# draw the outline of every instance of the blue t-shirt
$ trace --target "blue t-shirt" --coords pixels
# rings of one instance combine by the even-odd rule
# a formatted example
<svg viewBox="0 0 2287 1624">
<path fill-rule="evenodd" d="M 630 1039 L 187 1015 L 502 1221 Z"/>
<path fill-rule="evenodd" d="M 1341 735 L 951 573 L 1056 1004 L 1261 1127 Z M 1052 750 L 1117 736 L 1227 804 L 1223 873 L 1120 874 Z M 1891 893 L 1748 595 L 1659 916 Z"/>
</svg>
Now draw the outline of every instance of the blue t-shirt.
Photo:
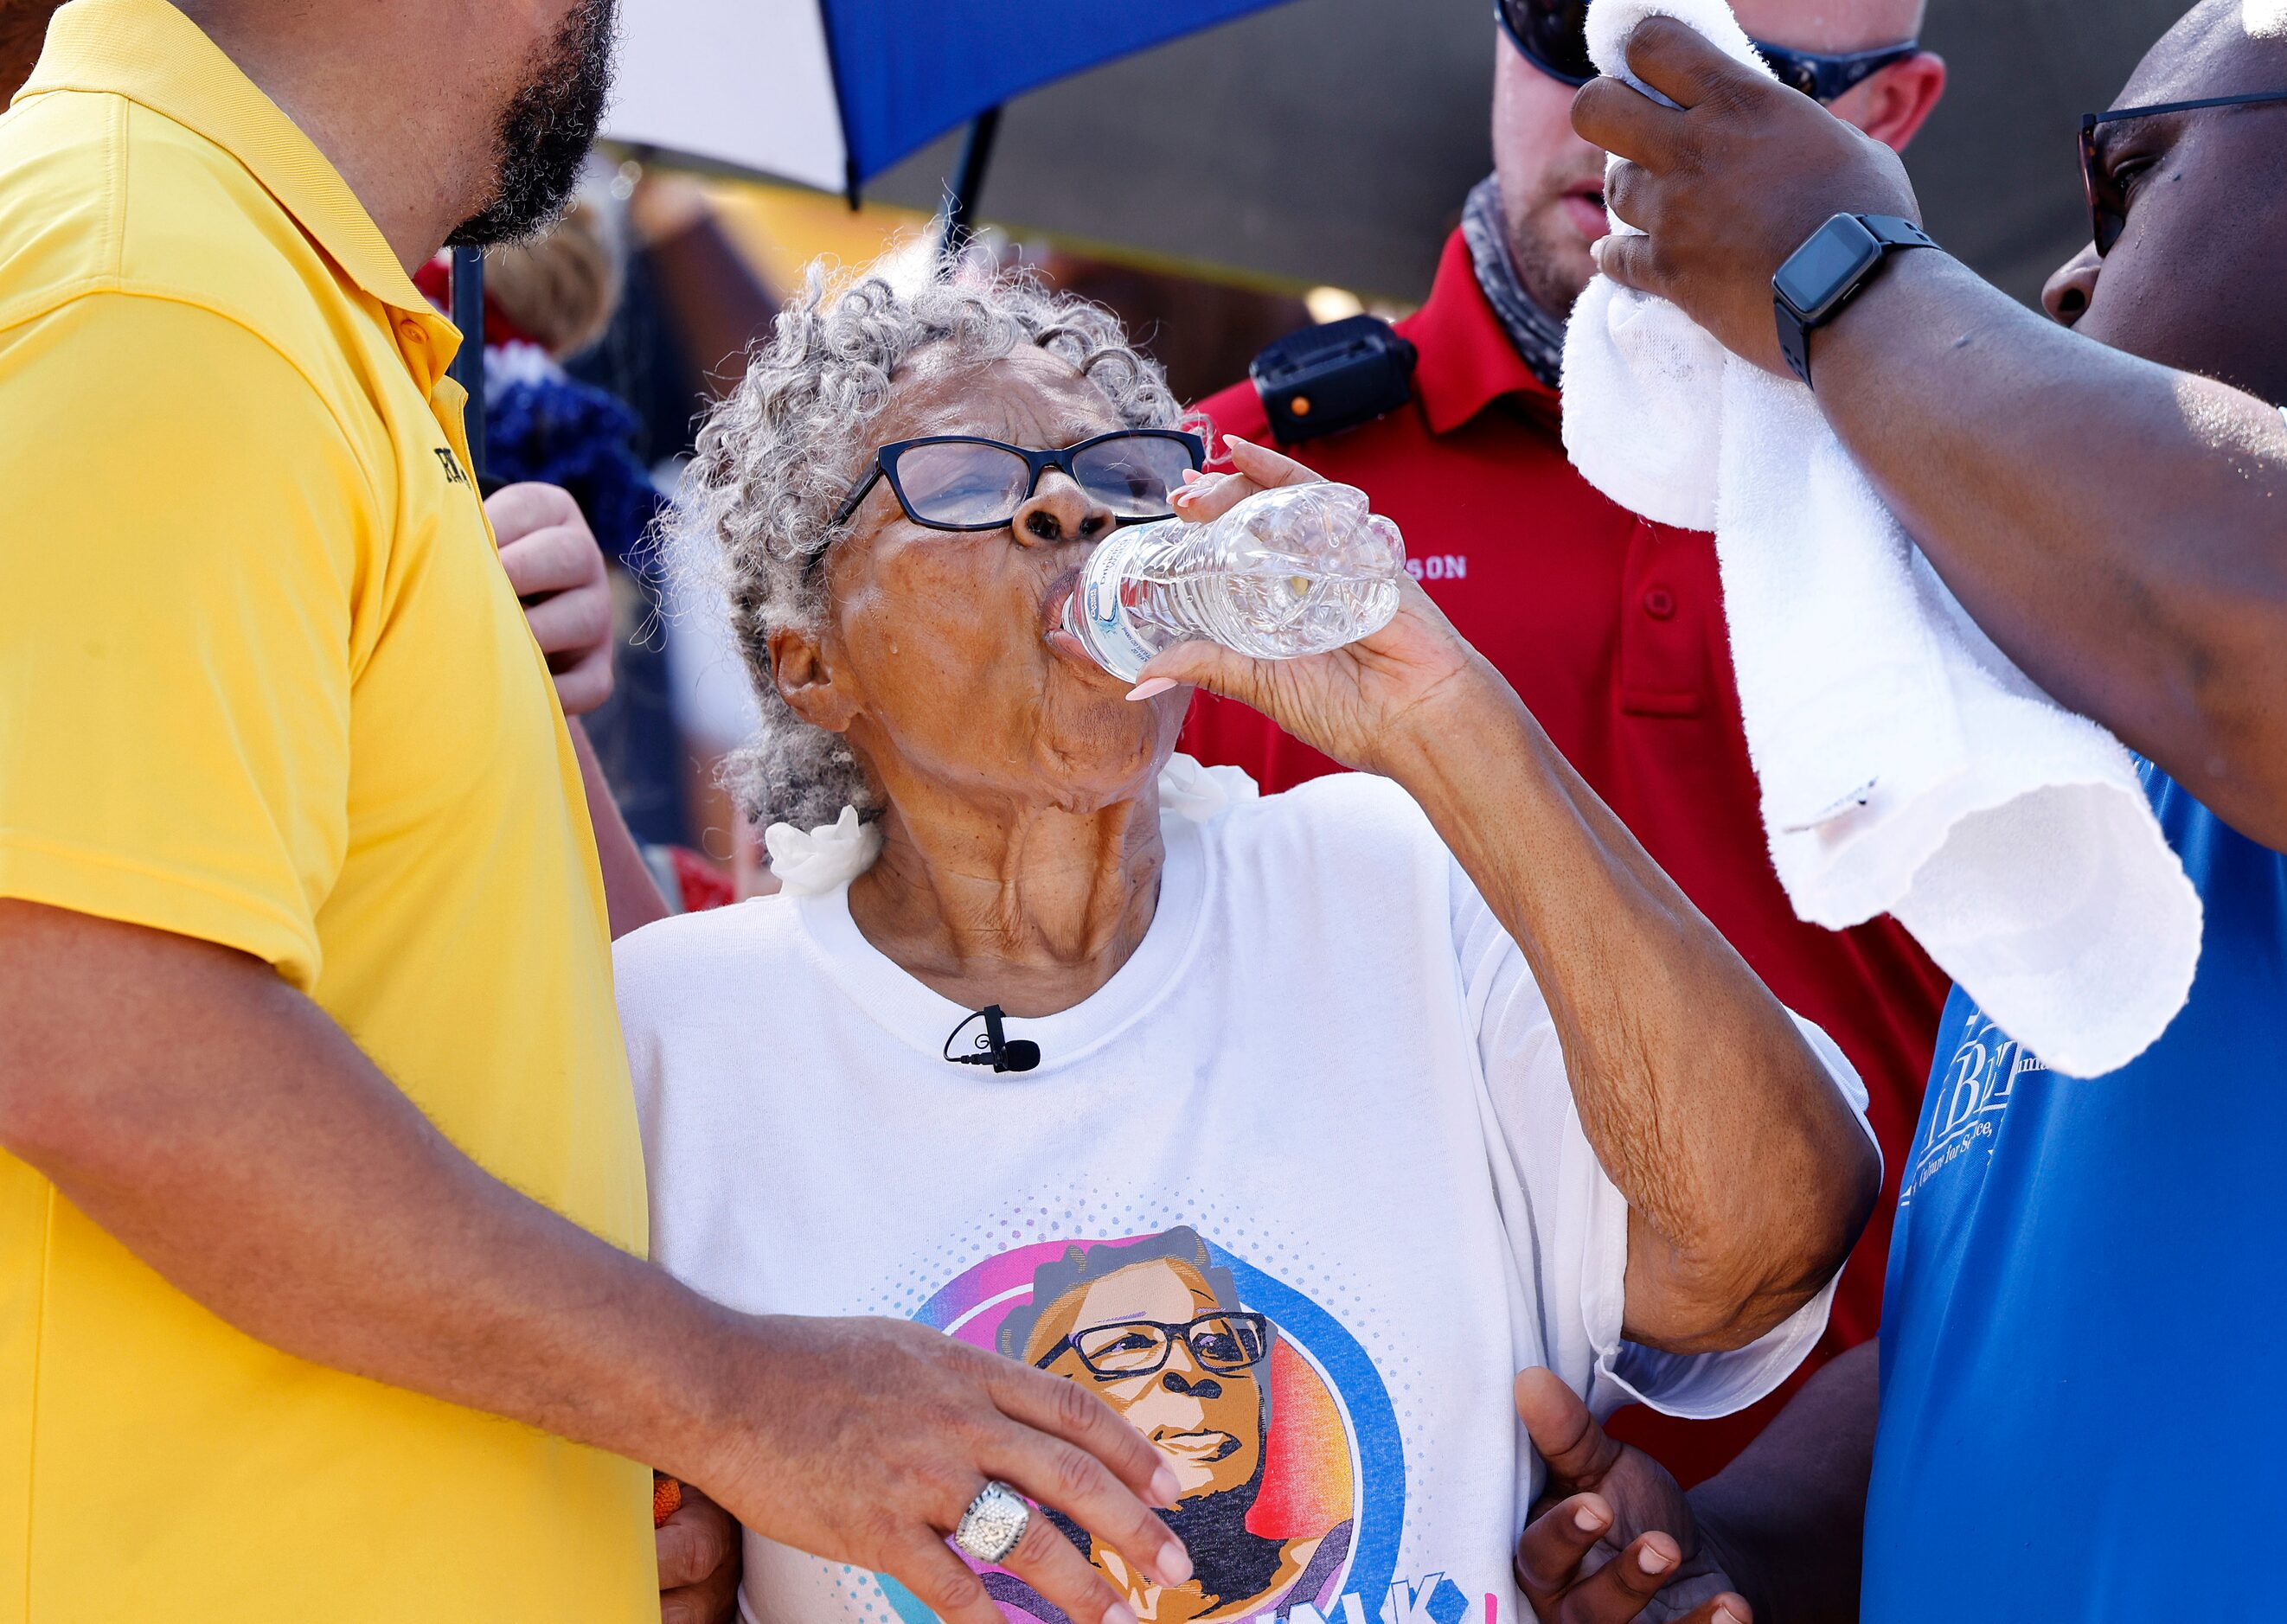
<svg viewBox="0 0 2287 1624">
<path fill-rule="evenodd" d="M 2287 858 L 2232 831 L 2166 777 L 2145 768 L 2155 811 L 2206 905 L 2204 950 L 2188 1004 L 2154 1047 L 2116 1074 L 2084 1081 L 2056 1075 L 1998 1029 L 1957 988 L 1946 1011 L 1915 1142 L 1903 1171 L 1881 1330 L 1881 1414 L 1867 1515 L 1863 1618 L 1870 1624 L 1945 1621 L 2232 1620 L 2281 1617 L 2282 1580 L 2269 1557 L 2287 1523 Z"/>
</svg>

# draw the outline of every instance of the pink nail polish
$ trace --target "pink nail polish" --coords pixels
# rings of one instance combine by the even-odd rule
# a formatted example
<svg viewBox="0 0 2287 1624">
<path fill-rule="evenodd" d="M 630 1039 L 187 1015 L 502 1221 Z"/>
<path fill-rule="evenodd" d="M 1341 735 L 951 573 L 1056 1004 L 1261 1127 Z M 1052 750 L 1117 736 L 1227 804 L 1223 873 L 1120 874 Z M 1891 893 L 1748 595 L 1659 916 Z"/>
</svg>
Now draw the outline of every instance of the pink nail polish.
<svg viewBox="0 0 2287 1624">
<path fill-rule="evenodd" d="M 1125 696 L 1130 701 L 1149 700 L 1178 686 L 1174 679 L 1164 677 L 1149 678 L 1139 683 Z"/>
</svg>

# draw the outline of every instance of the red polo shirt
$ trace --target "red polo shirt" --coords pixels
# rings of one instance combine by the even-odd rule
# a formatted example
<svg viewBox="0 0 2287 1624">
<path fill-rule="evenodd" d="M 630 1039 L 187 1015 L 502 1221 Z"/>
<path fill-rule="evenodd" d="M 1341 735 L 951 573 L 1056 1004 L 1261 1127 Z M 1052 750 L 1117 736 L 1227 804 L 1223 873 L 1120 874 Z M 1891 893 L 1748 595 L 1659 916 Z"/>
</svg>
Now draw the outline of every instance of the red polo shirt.
<svg viewBox="0 0 2287 1624">
<path fill-rule="evenodd" d="M 1568 759 L 1782 1000 L 1825 1028 L 1864 1077 L 1886 1163 L 1885 1193 L 1846 1273 L 1819 1359 L 1874 1334 L 1898 1175 L 1913 1131 L 1948 981 L 1899 926 L 1886 918 L 1837 934 L 1796 918 L 1770 865 L 1731 672 L 1713 538 L 1650 524 L 1609 501 L 1571 468 L 1558 438 L 1558 398 L 1527 370 L 1476 282 L 1468 246 L 1458 232 L 1448 240 L 1428 304 L 1397 328 L 1420 348 L 1413 404 L 1371 423 L 1302 445 L 1296 453 L 1327 477 L 1357 485 L 1404 531 L 1411 569 L 1463 634 L 1502 671 Z M 1183 746 L 1207 762 L 1240 765 L 1271 792 L 1337 769 L 1250 708 L 1201 694 L 1186 724 Z M 1784 1392 L 1737 1417 L 1689 1423 L 1634 1409 L 1613 1430 L 1655 1452 L 1688 1484 L 1720 1467 L 1777 1411 Z M 1203 403 L 1219 430 L 1264 441 L 1267 422 L 1253 385 L 1242 382 Z"/>
</svg>

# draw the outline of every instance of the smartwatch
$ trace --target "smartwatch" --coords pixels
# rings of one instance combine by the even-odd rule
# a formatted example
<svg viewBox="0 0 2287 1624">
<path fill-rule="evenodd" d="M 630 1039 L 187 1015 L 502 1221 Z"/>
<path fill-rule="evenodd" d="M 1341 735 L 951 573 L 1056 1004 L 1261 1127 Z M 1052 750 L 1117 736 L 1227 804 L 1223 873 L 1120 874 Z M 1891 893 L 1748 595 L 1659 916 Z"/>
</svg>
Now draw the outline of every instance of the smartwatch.
<svg viewBox="0 0 2287 1624">
<path fill-rule="evenodd" d="M 1793 373 L 1807 385 L 1811 382 L 1808 351 L 1810 333 L 1831 320 L 1858 293 L 1893 249 L 1939 246 L 1916 225 L 1900 217 L 1838 214 L 1828 220 L 1784 263 L 1773 279 L 1775 316 L 1782 351 Z"/>
</svg>

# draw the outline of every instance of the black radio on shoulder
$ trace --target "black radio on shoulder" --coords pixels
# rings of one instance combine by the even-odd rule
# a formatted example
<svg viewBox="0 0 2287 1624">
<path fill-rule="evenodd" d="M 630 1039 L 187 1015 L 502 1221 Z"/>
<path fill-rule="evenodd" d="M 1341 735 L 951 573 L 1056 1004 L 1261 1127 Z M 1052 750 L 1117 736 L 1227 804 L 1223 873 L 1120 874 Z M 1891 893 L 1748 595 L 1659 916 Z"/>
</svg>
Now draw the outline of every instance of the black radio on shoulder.
<svg viewBox="0 0 2287 1624">
<path fill-rule="evenodd" d="M 1298 331 L 1267 346 L 1250 364 L 1249 374 L 1263 406 L 1272 436 L 1281 444 L 1294 445 L 1364 423 L 1408 402 L 1418 355 L 1416 347 L 1378 318 L 1362 314 Z"/>
</svg>

